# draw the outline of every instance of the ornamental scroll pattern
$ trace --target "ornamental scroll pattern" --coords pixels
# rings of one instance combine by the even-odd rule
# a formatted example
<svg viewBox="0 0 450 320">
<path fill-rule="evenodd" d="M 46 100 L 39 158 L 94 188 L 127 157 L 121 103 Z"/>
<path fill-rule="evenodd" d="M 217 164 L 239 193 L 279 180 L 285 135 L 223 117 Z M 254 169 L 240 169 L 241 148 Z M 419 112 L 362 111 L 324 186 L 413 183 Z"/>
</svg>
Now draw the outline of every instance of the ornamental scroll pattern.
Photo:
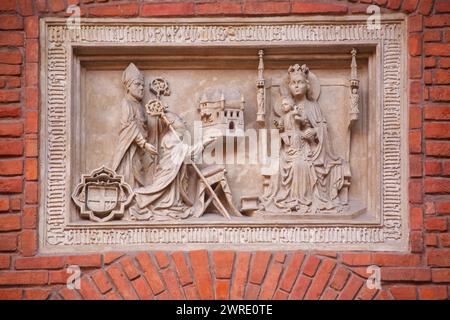
<svg viewBox="0 0 450 320">
<path fill-rule="evenodd" d="M 399 22 L 389 22 L 382 25 L 381 29 L 368 30 L 365 23 L 345 23 L 325 25 L 298 23 L 250 23 L 246 26 L 227 23 L 210 25 L 201 23 L 192 24 L 162 25 L 147 23 L 127 22 L 127 25 L 85 20 L 78 30 L 68 30 L 63 19 L 45 22 L 45 47 L 46 63 L 41 64 L 46 74 L 44 110 L 46 139 L 42 142 L 45 155 L 43 191 L 41 210 L 44 246 L 91 245 L 115 245 L 196 243 L 267 244 L 357 244 L 394 243 L 405 238 L 402 232 L 405 209 L 402 204 L 401 123 L 401 57 L 404 53 L 403 34 L 404 25 Z M 313 227 L 286 225 L 286 227 L 263 225 L 247 226 L 243 227 L 211 226 L 193 228 L 188 225 L 181 227 L 157 227 L 153 226 L 112 228 L 108 226 L 84 227 L 67 225 L 70 204 L 69 175 L 70 133 L 67 128 L 70 123 L 70 76 L 72 45 L 109 44 L 113 45 L 146 44 L 210 45 L 215 44 L 254 45 L 259 42 L 264 43 L 318 44 L 329 42 L 345 43 L 370 41 L 381 44 L 384 65 L 381 76 L 384 83 L 382 95 L 382 146 L 381 151 L 382 225 Z"/>
</svg>

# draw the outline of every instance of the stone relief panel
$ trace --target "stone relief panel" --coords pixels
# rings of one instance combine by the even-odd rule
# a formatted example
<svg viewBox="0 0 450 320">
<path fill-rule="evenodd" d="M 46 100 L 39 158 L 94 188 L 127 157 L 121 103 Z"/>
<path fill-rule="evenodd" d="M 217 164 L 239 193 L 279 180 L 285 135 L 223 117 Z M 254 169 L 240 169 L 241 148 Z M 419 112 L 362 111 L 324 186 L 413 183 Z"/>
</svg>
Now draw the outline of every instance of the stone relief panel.
<svg viewBox="0 0 450 320">
<path fill-rule="evenodd" d="M 378 30 L 367 30 L 361 18 L 330 23 L 324 20 L 262 19 L 239 21 L 180 20 L 170 23 L 160 20 L 121 20 L 120 24 L 98 19 L 86 19 L 77 30 L 68 30 L 63 19 L 44 19 L 41 24 L 43 99 L 42 132 L 41 247 L 43 251 L 94 250 L 105 247 L 119 249 L 178 248 L 181 244 L 193 248 L 213 248 L 258 249 L 407 250 L 408 236 L 406 167 L 406 114 L 403 108 L 407 101 L 401 76 L 404 72 L 404 22 L 402 16 L 394 16 Z"/>
</svg>

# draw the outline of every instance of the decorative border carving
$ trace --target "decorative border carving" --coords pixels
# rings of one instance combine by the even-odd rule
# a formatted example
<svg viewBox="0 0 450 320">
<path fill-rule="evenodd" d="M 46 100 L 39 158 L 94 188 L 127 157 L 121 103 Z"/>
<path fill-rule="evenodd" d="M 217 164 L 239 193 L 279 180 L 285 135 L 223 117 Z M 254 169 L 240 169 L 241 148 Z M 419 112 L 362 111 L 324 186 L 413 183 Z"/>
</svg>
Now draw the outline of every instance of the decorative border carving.
<svg viewBox="0 0 450 320">
<path fill-rule="evenodd" d="M 87 251 L 94 250 L 95 246 L 113 245 L 117 248 L 132 247 L 143 248 L 138 245 L 155 245 L 159 247 L 175 244 L 203 245 L 208 248 L 216 244 L 240 245 L 235 249 L 255 248 L 250 245 L 260 245 L 257 249 L 269 248 L 268 244 L 287 249 L 303 248 L 349 250 L 355 249 L 370 250 L 408 250 L 408 244 L 407 163 L 407 141 L 400 136 L 406 133 L 406 97 L 403 80 L 406 68 L 405 24 L 403 15 L 393 15 L 384 20 L 380 29 L 369 30 L 366 25 L 366 16 L 344 17 L 326 21 L 316 17 L 299 19 L 294 17 L 258 19 L 183 19 L 168 21 L 153 19 L 86 19 L 81 22 L 81 30 L 69 30 L 62 18 L 46 18 L 41 21 L 41 78 L 42 92 L 41 147 L 41 177 L 40 242 L 42 251 L 63 251 L 75 247 Z M 380 225 L 301 226 L 293 225 L 282 227 L 278 224 L 247 224 L 243 226 L 195 226 L 191 224 L 167 226 L 126 224 L 108 225 L 68 225 L 70 205 L 70 129 L 72 46 L 95 45 L 131 46 L 135 45 L 180 46 L 224 45 L 235 46 L 283 44 L 296 45 L 316 45 L 329 43 L 346 45 L 365 44 L 376 44 L 380 49 L 381 59 L 377 63 L 381 64 L 382 97 L 378 107 L 382 108 L 381 189 L 380 207 L 382 220 Z M 323 20 L 326 25 L 319 25 Z"/>
</svg>

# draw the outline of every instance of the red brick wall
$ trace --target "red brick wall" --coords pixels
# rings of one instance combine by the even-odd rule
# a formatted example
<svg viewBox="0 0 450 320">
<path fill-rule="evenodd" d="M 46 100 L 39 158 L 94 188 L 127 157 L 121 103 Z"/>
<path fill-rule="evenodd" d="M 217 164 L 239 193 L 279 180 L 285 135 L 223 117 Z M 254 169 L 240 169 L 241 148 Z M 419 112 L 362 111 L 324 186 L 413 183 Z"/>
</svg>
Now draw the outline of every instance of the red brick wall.
<svg viewBox="0 0 450 320">
<path fill-rule="evenodd" d="M 97 298 L 120 299 L 207 298 L 374 299 L 448 299 L 450 286 L 450 235 L 449 230 L 450 196 L 450 2 L 443 0 L 431 0 L 271 1 L 167 1 L 163 2 L 90 0 L 0 0 L 0 299 L 82 299 Z M 39 62 L 38 19 L 44 16 L 64 16 L 65 8 L 71 4 L 80 4 L 83 16 L 104 17 L 237 15 L 337 14 L 365 13 L 365 8 L 372 3 L 380 5 L 383 11 L 407 12 L 409 29 L 410 127 L 409 139 L 410 153 L 410 201 L 411 254 L 356 252 L 269 252 L 247 253 L 198 251 L 164 253 L 160 252 L 108 253 L 79 256 L 41 256 L 37 253 L 38 245 L 37 215 L 38 199 Z M 365 286 L 366 266 L 372 264 L 381 266 L 382 290 L 370 290 Z M 65 267 L 72 264 L 81 265 L 82 272 L 81 290 L 68 290 L 65 286 L 67 275 Z"/>
</svg>

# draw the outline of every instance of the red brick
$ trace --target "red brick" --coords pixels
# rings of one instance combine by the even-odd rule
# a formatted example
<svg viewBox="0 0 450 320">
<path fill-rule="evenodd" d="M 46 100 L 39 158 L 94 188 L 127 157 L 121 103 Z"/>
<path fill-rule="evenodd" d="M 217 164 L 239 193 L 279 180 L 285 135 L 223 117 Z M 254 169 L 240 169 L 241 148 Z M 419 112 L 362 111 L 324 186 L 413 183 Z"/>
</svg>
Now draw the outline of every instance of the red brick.
<svg viewBox="0 0 450 320">
<path fill-rule="evenodd" d="M 231 291 L 230 298 L 234 300 L 243 299 L 245 290 L 245 285 L 247 282 L 249 267 L 251 255 L 247 252 L 238 252 L 236 259 L 236 272 L 234 276 L 234 282 Z"/>
<path fill-rule="evenodd" d="M 283 264 L 279 263 L 274 263 L 269 269 L 266 276 L 264 281 L 261 287 L 261 291 L 259 297 L 259 299 L 263 300 L 267 300 L 272 299 L 273 296 L 277 287 L 281 274 L 283 270 Z"/>
<path fill-rule="evenodd" d="M 450 249 L 434 249 L 427 252 L 427 259 L 428 265 L 432 266 L 445 267 L 449 267 L 450 265 Z"/>
<path fill-rule="evenodd" d="M 25 28 L 26 36 L 28 39 L 33 38 L 35 39 L 38 38 L 39 34 L 39 21 L 37 16 L 33 16 L 29 17 L 26 17 L 25 20 Z"/>
<path fill-rule="evenodd" d="M 21 232 L 20 241 L 20 245 L 21 251 L 23 256 L 32 256 L 36 254 L 37 250 L 37 235 L 35 230 L 25 230 Z"/>
<path fill-rule="evenodd" d="M 450 106 L 442 105 L 435 106 L 431 105 L 427 105 L 424 109 L 424 115 L 425 119 L 430 120 L 450 120 Z"/>
<path fill-rule="evenodd" d="M 6 198 L 0 198 L 0 212 L 4 212 L 9 211 L 10 208 L 9 203 L 9 198 L 5 197 Z"/>
<path fill-rule="evenodd" d="M 12 196 L 11 195 L 10 200 L 11 211 L 20 211 L 22 209 L 21 202 L 21 198 L 20 196 L 14 197 Z"/>
<path fill-rule="evenodd" d="M 305 254 L 301 252 L 295 252 L 292 256 L 291 260 L 288 267 L 287 268 L 280 283 L 280 288 L 284 290 L 289 292 L 291 291 L 296 279 L 299 272 L 301 266 L 304 260 Z"/>
<path fill-rule="evenodd" d="M 81 300 L 81 298 L 77 292 L 78 291 L 70 289 L 66 287 L 65 288 L 59 291 L 59 295 L 65 300 Z"/>
<path fill-rule="evenodd" d="M 11 102 L 19 102 L 20 100 L 20 94 L 18 91 L 12 90 L 0 90 L 0 102 L 8 103 Z"/>
<path fill-rule="evenodd" d="M 32 181 L 33 180 L 37 180 L 38 178 L 38 163 L 37 159 L 26 159 L 25 162 L 25 176 L 26 180 Z"/>
<path fill-rule="evenodd" d="M 215 282 L 215 298 L 218 300 L 228 300 L 229 298 L 229 293 L 231 284 L 229 279 L 217 279 Z"/>
<path fill-rule="evenodd" d="M 410 159 L 409 163 L 410 171 L 410 177 L 421 177 L 422 175 L 422 156 L 420 155 L 410 155 L 409 159 Z"/>
<path fill-rule="evenodd" d="M 155 266 L 150 257 L 147 253 L 139 253 L 136 258 L 140 265 L 142 270 L 144 271 L 144 275 L 147 281 L 151 287 L 153 294 L 157 295 L 165 290 L 165 287 Z"/>
<path fill-rule="evenodd" d="M 11 178 L 7 179 L 0 179 L 0 192 L 7 193 L 21 193 L 23 189 L 23 183 L 22 178 Z"/>
<path fill-rule="evenodd" d="M 26 61 L 30 63 L 37 63 L 39 59 L 39 44 L 37 39 L 28 39 L 26 45 Z"/>
<path fill-rule="evenodd" d="M 305 299 L 308 300 L 312 299 L 317 300 L 321 295 L 335 267 L 336 262 L 326 259 L 321 264 L 319 269 L 316 274 L 310 287 L 306 294 Z"/>
<path fill-rule="evenodd" d="M 219 1 L 221 2 L 207 3 L 197 3 L 195 9 L 197 15 L 219 15 L 240 14 L 242 11 L 242 6 L 240 2 L 230 1 Z"/>
<path fill-rule="evenodd" d="M 425 222 L 425 227 L 427 231 L 446 231 L 447 229 L 447 219 L 445 218 L 427 218 Z"/>
<path fill-rule="evenodd" d="M 15 268 L 19 270 L 24 269 L 28 270 L 37 269 L 60 269 L 64 267 L 65 263 L 65 257 L 38 257 L 20 258 L 16 259 L 15 264 Z"/>
<path fill-rule="evenodd" d="M 26 137 L 25 140 L 25 156 L 28 157 L 37 157 L 38 155 L 38 142 L 37 138 L 33 137 Z"/>
<path fill-rule="evenodd" d="M 423 300 L 446 300 L 448 297 L 448 290 L 446 286 L 421 286 L 423 287 L 419 287 L 419 298 Z"/>
<path fill-rule="evenodd" d="M 102 265 L 102 256 L 99 254 L 91 254 L 87 255 L 78 255 L 68 256 L 67 259 L 67 264 L 70 265 L 76 265 L 80 267 L 101 267 Z"/>
<path fill-rule="evenodd" d="M 450 56 L 450 43 L 425 43 L 425 47 L 424 49 L 425 55 L 430 56 Z"/>
<path fill-rule="evenodd" d="M 448 141 L 427 141 L 426 144 L 426 153 L 428 156 L 445 157 L 450 157 L 450 142 Z"/>
<path fill-rule="evenodd" d="M 430 269 L 426 268 L 409 268 L 387 267 L 383 267 L 381 270 L 381 279 L 384 281 L 431 281 L 431 274 Z"/>
<path fill-rule="evenodd" d="M 439 240 L 442 247 L 450 247 L 450 234 L 446 233 L 447 234 L 440 234 L 439 236 Z"/>
<path fill-rule="evenodd" d="M 314 256 L 310 256 L 306 262 L 305 263 L 303 270 L 303 274 L 307 275 L 308 276 L 313 277 L 316 272 L 321 261 L 320 259 Z"/>
<path fill-rule="evenodd" d="M 450 201 L 443 201 L 441 202 L 437 202 L 436 205 L 436 212 L 439 214 L 450 214 Z"/>
<path fill-rule="evenodd" d="M 420 57 L 411 57 L 410 59 L 409 78 L 412 79 L 420 79 L 422 75 L 422 58 Z M 411 116 L 410 118 L 410 124 L 411 122 Z"/>
<path fill-rule="evenodd" d="M 425 193 L 430 193 L 428 194 L 437 193 L 450 193 L 450 178 L 426 178 L 425 180 L 424 189 Z"/>
<path fill-rule="evenodd" d="M 372 255 L 367 253 L 343 253 L 341 256 L 342 263 L 351 266 L 364 266 L 372 264 Z"/>
<path fill-rule="evenodd" d="M 0 75 L 3 76 L 7 76 L 12 75 L 12 76 L 21 74 L 21 67 L 22 66 L 18 65 L 0 64 Z"/>
<path fill-rule="evenodd" d="M 26 289 L 24 299 L 27 300 L 47 300 L 50 296 L 51 292 L 50 290 L 40 289 Z"/>
<path fill-rule="evenodd" d="M 18 12 L 23 16 L 29 16 L 33 15 L 33 0 L 18 0 Z"/>
<path fill-rule="evenodd" d="M 86 300 L 98 300 L 102 299 L 102 296 L 96 288 L 95 286 L 90 279 L 83 277 L 80 281 L 80 290 L 79 290 L 82 297 Z"/>
<path fill-rule="evenodd" d="M 0 11 L 15 11 L 17 7 L 17 0 L 4 0 L 0 2 Z"/>
<path fill-rule="evenodd" d="M 413 254 L 402 254 L 380 253 L 373 253 L 373 264 L 380 266 L 390 266 L 405 267 L 409 267 L 420 266 L 421 262 L 421 256 Z"/>
<path fill-rule="evenodd" d="M 183 300 L 186 298 L 185 297 L 179 286 L 175 272 L 172 269 L 168 268 L 163 270 L 162 270 L 161 274 L 165 283 L 167 287 L 167 290 L 170 294 L 173 299 L 178 300 Z"/>
<path fill-rule="evenodd" d="M 450 268 L 442 268 L 437 269 L 432 269 L 432 281 L 435 282 L 450 282 Z"/>
<path fill-rule="evenodd" d="M 357 294 L 360 289 L 363 285 L 364 281 L 356 276 L 352 275 L 344 288 L 338 298 L 340 300 L 352 300 Z"/>
<path fill-rule="evenodd" d="M 409 36 L 408 44 L 409 42 L 409 52 L 411 56 L 417 56 L 421 55 L 422 51 L 422 35 L 420 34 L 413 34 Z"/>
<path fill-rule="evenodd" d="M 23 172 L 23 160 L 7 160 L 3 161 L 0 161 L 0 175 L 21 175 Z"/>
<path fill-rule="evenodd" d="M 50 271 L 49 274 L 49 283 L 52 284 L 67 284 L 68 280 L 68 279 L 73 273 L 68 272 L 68 270 L 66 269 L 64 269 L 60 271 Z"/>
<path fill-rule="evenodd" d="M 24 42 L 24 38 L 23 33 L 15 31 L 10 31 L 6 32 L 2 32 L 2 37 L 0 37 L 0 46 L 6 46 L 19 47 L 23 46 Z"/>
<path fill-rule="evenodd" d="M 323 300 L 336 300 L 338 293 L 332 289 L 328 288 L 324 291 L 324 292 L 320 299 Z"/>
<path fill-rule="evenodd" d="M 252 265 L 250 269 L 249 280 L 252 283 L 257 284 L 261 284 L 264 277 L 270 260 L 271 254 L 268 252 L 257 252 L 253 257 L 252 261 Z"/>
<path fill-rule="evenodd" d="M 411 32 L 421 32 L 423 28 L 423 20 L 422 15 L 415 15 L 413 16 L 409 16 L 408 19 L 408 31 Z"/>
<path fill-rule="evenodd" d="M 21 300 L 23 295 L 23 290 L 21 289 L 0 289 L 0 300 Z"/>
<path fill-rule="evenodd" d="M 216 251 L 214 252 L 213 253 L 213 258 L 215 269 L 215 274 L 216 278 L 221 279 L 230 279 L 232 274 L 233 266 L 235 255 L 235 253 L 231 251 Z"/>
<path fill-rule="evenodd" d="M 295 284 L 289 297 L 289 299 L 296 300 L 302 300 L 304 297 L 311 283 L 311 278 L 308 277 L 303 275 L 300 275 L 297 280 Z"/>
<path fill-rule="evenodd" d="M 411 252 L 414 253 L 419 253 L 423 252 L 423 237 L 422 232 L 414 231 L 410 233 L 410 242 Z"/>
<path fill-rule="evenodd" d="M 7 255 L 0 255 L 0 270 L 3 269 L 9 269 L 11 264 L 11 257 Z"/>
<path fill-rule="evenodd" d="M 199 298 L 199 296 L 196 288 L 194 285 L 191 285 L 184 287 L 184 291 L 187 298 L 187 300 L 198 300 Z"/>
<path fill-rule="evenodd" d="M 450 58 L 440 58 L 439 61 L 439 66 L 442 68 L 450 68 Z"/>
<path fill-rule="evenodd" d="M 433 83 L 436 84 L 450 84 L 450 70 L 436 70 L 433 77 Z"/>
<path fill-rule="evenodd" d="M 183 252 L 176 252 L 172 254 L 172 258 L 174 261 L 180 282 L 183 286 L 193 283 L 193 281 Z"/>
<path fill-rule="evenodd" d="M 1 19 L 0 20 L 0 30 L 12 30 L 23 29 L 23 20 L 21 17 L 14 15 L 2 15 Z"/>
<path fill-rule="evenodd" d="M 124 257 L 120 262 L 125 273 L 130 280 L 132 280 L 140 276 L 140 272 L 137 268 L 132 258 L 130 257 Z"/>
<path fill-rule="evenodd" d="M 413 103 L 419 103 L 422 99 L 422 86 L 420 82 L 418 81 L 411 81 L 410 84 L 410 102 Z"/>
<path fill-rule="evenodd" d="M 65 11 L 65 5 L 63 0 L 53 0 L 49 2 L 49 7 L 52 11 L 53 12 L 58 12 Z"/>
<path fill-rule="evenodd" d="M 25 203 L 28 204 L 38 204 L 38 183 L 34 182 L 26 182 L 25 185 Z"/>
<path fill-rule="evenodd" d="M 161 251 L 159 251 L 154 253 L 155 258 L 160 268 L 165 268 L 170 265 L 170 261 L 166 253 Z"/>
<path fill-rule="evenodd" d="M 39 92 L 37 88 L 38 87 L 26 87 L 25 90 L 25 107 L 28 109 L 37 109 L 38 107 Z"/>
<path fill-rule="evenodd" d="M 334 275 L 332 280 L 329 286 L 339 291 L 343 288 L 346 282 L 350 275 L 350 273 L 346 268 L 340 267 L 339 268 Z"/>
<path fill-rule="evenodd" d="M 98 6 L 89 8 L 89 15 L 95 17 L 117 17 L 115 16 L 128 17 L 137 16 L 139 9 L 138 4 L 122 4 L 120 5 Z"/>
<path fill-rule="evenodd" d="M 132 284 L 135 291 L 141 300 L 153 300 L 154 296 L 151 292 L 151 290 L 148 284 L 144 278 L 140 277 L 132 281 Z"/>
<path fill-rule="evenodd" d="M 416 287 L 412 286 L 395 286 L 390 288 L 390 291 L 393 297 L 397 300 L 416 300 L 417 296 Z"/>
<path fill-rule="evenodd" d="M 144 4 L 141 9 L 141 17 L 156 16 L 186 16 L 194 14 L 194 4 L 187 2 L 178 2 L 176 3 Z"/>
<path fill-rule="evenodd" d="M 21 87 L 21 78 L 17 76 L 12 76 L 14 77 L 8 77 L 6 83 L 6 87 L 9 88 L 17 88 Z"/>
<path fill-rule="evenodd" d="M 291 13 L 296 14 L 343 14 L 347 13 L 347 6 L 343 5 L 331 4 L 311 3 L 293 2 L 292 5 Z"/>
<path fill-rule="evenodd" d="M 15 251 L 17 248 L 17 235 L 15 234 L 0 234 L 0 252 L 8 252 Z"/>
<path fill-rule="evenodd" d="M 421 180 L 410 180 L 409 183 L 409 202 L 412 203 L 419 204 L 417 203 L 422 203 L 423 199 L 422 192 L 422 184 Z"/>
<path fill-rule="evenodd" d="M 23 133 L 23 124 L 20 122 L 1 122 L 0 125 L 0 136 L 5 137 L 20 137 Z"/>
<path fill-rule="evenodd" d="M 424 22 L 425 26 L 428 27 L 443 27 L 450 26 L 450 22 L 449 15 L 433 15 L 435 16 L 425 17 Z"/>
<path fill-rule="evenodd" d="M 0 285 L 42 285 L 47 284 L 48 280 L 48 272 L 44 271 L 33 271 L 29 272 L 25 271 L 5 271 L 0 273 Z"/>
<path fill-rule="evenodd" d="M 400 0 L 388 0 L 387 7 L 388 8 L 394 10 L 396 10 L 400 8 L 401 4 L 402 1 Z"/>
<path fill-rule="evenodd" d="M 411 13 L 415 11 L 417 7 L 419 0 L 404 0 L 403 3 L 402 10 L 407 13 Z"/>
<path fill-rule="evenodd" d="M 21 108 L 18 106 L 0 106 L 0 118 L 15 117 L 13 118 L 20 117 L 21 113 Z"/>
<path fill-rule="evenodd" d="M 112 279 L 118 291 L 122 297 L 126 300 L 135 300 L 138 298 L 132 287 L 130 283 L 122 271 L 117 265 L 113 265 L 107 269 L 107 272 Z"/>
<path fill-rule="evenodd" d="M 16 215 L 1 215 L 0 218 L 0 231 L 11 231 L 20 230 L 21 227 L 21 223 L 20 216 Z"/>
<path fill-rule="evenodd" d="M 107 274 L 102 270 L 98 270 L 92 275 L 92 279 L 101 293 L 103 294 L 107 292 L 112 289 L 112 285 L 108 278 Z"/>
<path fill-rule="evenodd" d="M 212 287 L 212 278 L 209 269 L 208 253 L 204 250 L 198 250 L 194 251 L 190 251 L 189 254 L 196 285 L 201 299 L 213 299 L 214 295 Z"/>
<path fill-rule="evenodd" d="M 110 252 L 112 253 L 107 253 L 103 255 L 104 259 L 104 263 L 106 264 L 110 264 L 124 255 L 124 253 L 114 252 Z"/>
<path fill-rule="evenodd" d="M 441 32 L 439 31 L 433 30 L 429 30 L 424 33 L 424 41 L 427 42 L 439 42 L 441 39 Z"/>
<path fill-rule="evenodd" d="M 423 209 L 420 207 L 411 207 L 410 210 L 410 224 L 411 230 L 421 230 L 423 225 Z"/>
<path fill-rule="evenodd" d="M 425 237 L 425 245 L 428 247 L 437 247 L 438 245 L 438 238 L 436 234 L 426 234 Z"/>
</svg>

